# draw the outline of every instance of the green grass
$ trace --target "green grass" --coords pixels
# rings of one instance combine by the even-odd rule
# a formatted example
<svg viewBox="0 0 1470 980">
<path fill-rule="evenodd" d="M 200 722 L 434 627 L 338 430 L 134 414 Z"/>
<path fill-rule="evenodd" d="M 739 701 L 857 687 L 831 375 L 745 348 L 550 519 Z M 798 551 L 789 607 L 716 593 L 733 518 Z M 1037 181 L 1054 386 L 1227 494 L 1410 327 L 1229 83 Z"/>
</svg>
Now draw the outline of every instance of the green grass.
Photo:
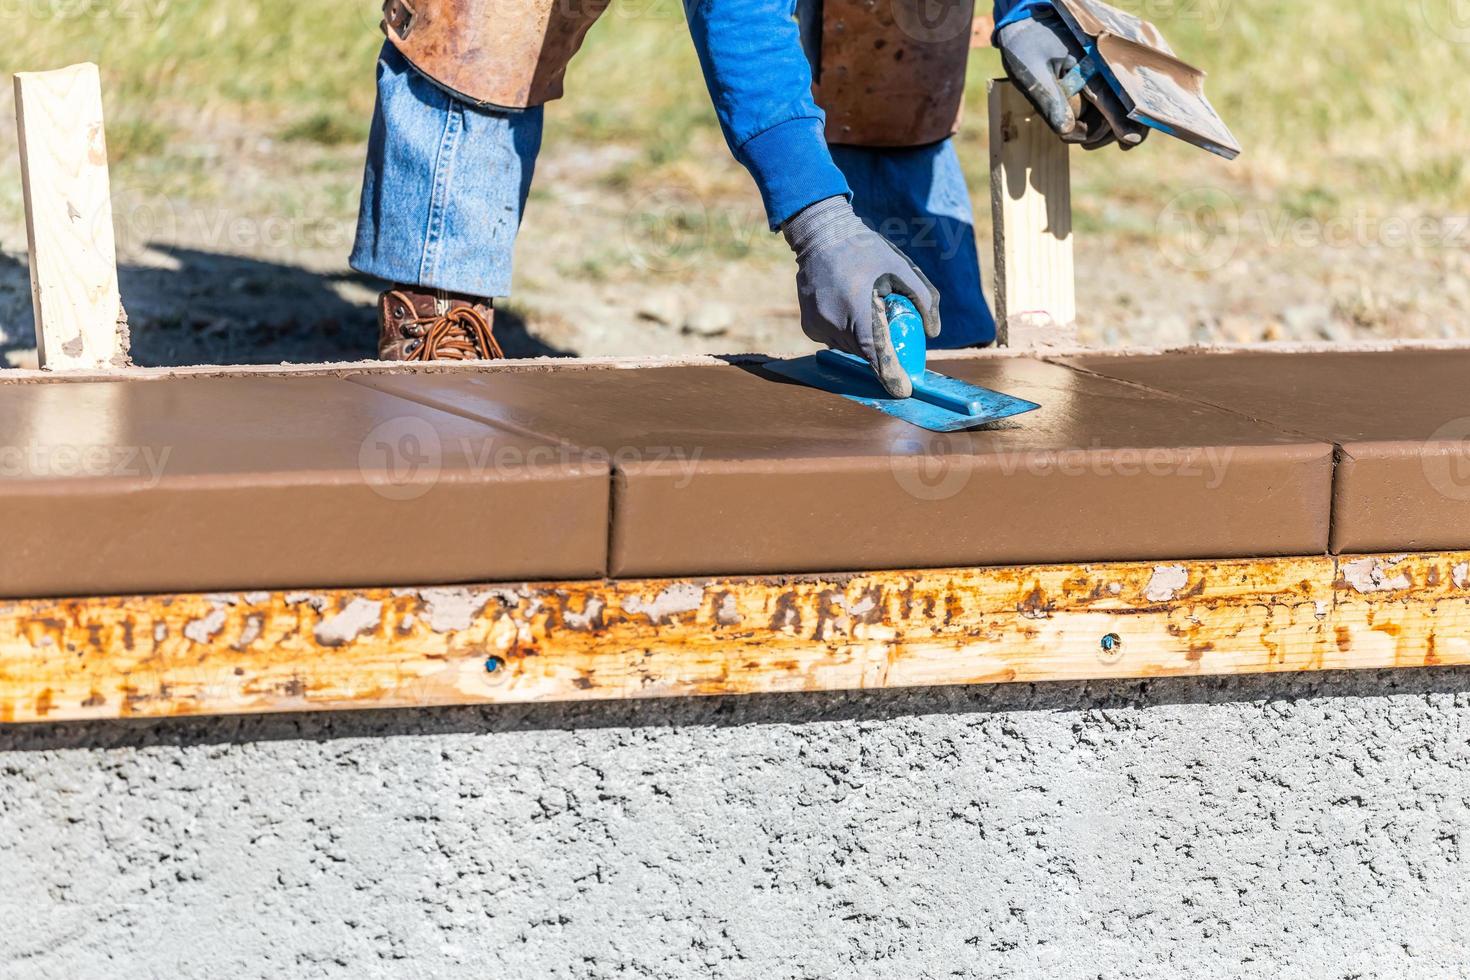
<svg viewBox="0 0 1470 980">
<path fill-rule="evenodd" d="M 357 143 L 365 139 L 367 134 L 367 120 L 361 117 L 353 118 L 340 112 L 320 111 L 290 123 L 281 131 L 281 137 L 287 141 L 312 143 L 329 146 Z"/>
<path fill-rule="evenodd" d="M 158 157 L 167 151 L 171 133 L 170 129 L 145 119 L 128 119 L 106 127 L 106 136 L 110 160 L 119 162 Z"/>
<path fill-rule="evenodd" d="M 1152 0 L 1140 9 L 1160 24 L 1181 56 L 1210 70 L 1209 95 L 1247 149 L 1232 165 L 1160 138 L 1136 154 L 1087 154 L 1077 163 L 1078 198 L 1099 197 L 1119 206 L 1083 208 L 1080 221 L 1126 222 L 1126 206 L 1201 183 L 1228 186 L 1247 198 L 1277 202 L 1292 214 L 1316 214 L 1325 208 L 1446 210 L 1470 205 L 1470 104 L 1458 83 L 1470 68 L 1470 38 L 1453 38 L 1453 0 L 1289 0 Z M 318 147 L 346 149 L 364 137 L 373 99 L 373 61 L 381 39 L 375 0 L 253 0 L 114 0 L 100 3 L 12 5 L 7 13 L 8 68 L 36 70 L 88 59 L 102 65 L 114 162 L 134 179 L 165 185 L 198 163 L 199 143 L 242 132 Z M 568 75 L 567 96 L 548 113 L 547 153 L 582 143 L 614 142 L 636 148 L 635 162 L 610 168 L 602 178 L 615 190 L 655 186 L 674 173 L 709 190 L 750 194 L 748 181 L 728 164 L 678 4 L 672 0 L 626 0 L 598 22 Z M 985 175 L 983 81 L 999 72 L 996 52 L 981 50 L 972 60 L 968 125 L 960 144 L 972 178 Z M 331 156 L 347 178 L 358 166 L 346 152 Z"/>
</svg>

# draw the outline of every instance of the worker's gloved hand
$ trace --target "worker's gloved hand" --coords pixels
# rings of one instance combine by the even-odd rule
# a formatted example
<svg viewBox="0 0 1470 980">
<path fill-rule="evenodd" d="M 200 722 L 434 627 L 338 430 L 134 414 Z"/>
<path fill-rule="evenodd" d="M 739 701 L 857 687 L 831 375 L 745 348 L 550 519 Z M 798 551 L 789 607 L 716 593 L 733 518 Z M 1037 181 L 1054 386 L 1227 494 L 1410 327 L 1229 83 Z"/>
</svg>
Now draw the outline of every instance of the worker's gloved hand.
<svg viewBox="0 0 1470 980">
<path fill-rule="evenodd" d="M 1003 26 L 996 37 L 1008 75 L 1017 83 L 1050 126 L 1065 142 L 1081 144 L 1086 149 L 1097 149 L 1117 140 L 1125 151 L 1140 144 L 1148 135 L 1148 128 L 1129 119 L 1122 103 L 1098 75 L 1088 81 L 1079 98 L 1068 99 L 1060 80 L 1085 57 L 1085 51 L 1056 13 L 1043 11 L 1035 16 Z"/>
<path fill-rule="evenodd" d="M 939 294 L 922 272 L 894 245 L 862 223 L 847 200 L 839 195 L 811 204 L 784 223 L 781 229 L 797 260 L 797 287 L 802 331 L 813 340 L 866 359 L 891 397 L 911 397 L 913 383 L 898 361 L 887 326 L 884 297 L 893 292 L 908 297 L 920 314 L 926 335 L 932 339 L 940 333 Z"/>
</svg>

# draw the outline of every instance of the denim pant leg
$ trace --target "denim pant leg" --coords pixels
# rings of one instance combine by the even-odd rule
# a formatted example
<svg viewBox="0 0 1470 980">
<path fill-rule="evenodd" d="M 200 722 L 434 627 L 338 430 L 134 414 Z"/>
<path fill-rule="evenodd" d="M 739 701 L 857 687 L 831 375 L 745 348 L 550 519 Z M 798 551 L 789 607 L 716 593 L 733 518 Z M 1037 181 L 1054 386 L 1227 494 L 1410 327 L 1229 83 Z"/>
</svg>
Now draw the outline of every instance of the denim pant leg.
<svg viewBox="0 0 1470 980">
<path fill-rule="evenodd" d="M 513 250 L 541 142 L 543 113 L 540 107 L 517 111 L 486 110 L 457 99 L 419 73 L 391 45 L 385 44 L 377 65 L 377 100 L 370 134 L 355 244 L 349 261 L 353 269 L 386 280 L 484 296 L 504 296 L 510 293 Z"/>
<path fill-rule="evenodd" d="M 907 254 L 941 293 L 941 334 L 930 346 L 936 348 L 959 348 L 994 342 L 996 329 L 994 319 L 983 292 L 968 189 L 952 140 L 917 148 L 875 148 L 831 145 L 832 156 L 852 188 L 854 209 L 863 220 Z"/>
</svg>

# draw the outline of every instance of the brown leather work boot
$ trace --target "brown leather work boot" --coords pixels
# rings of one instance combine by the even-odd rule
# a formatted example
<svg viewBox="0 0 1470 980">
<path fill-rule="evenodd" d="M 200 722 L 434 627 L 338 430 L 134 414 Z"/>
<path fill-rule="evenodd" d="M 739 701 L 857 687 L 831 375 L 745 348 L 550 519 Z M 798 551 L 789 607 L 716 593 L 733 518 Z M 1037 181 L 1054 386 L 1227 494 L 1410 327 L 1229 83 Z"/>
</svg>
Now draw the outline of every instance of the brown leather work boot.
<svg viewBox="0 0 1470 980">
<path fill-rule="evenodd" d="M 380 332 L 379 355 L 380 359 L 405 361 L 497 359 L 506 356 L 493 334 L 493 307 L 490 299 L 417 286 L 398 284 L 380 295 L 378 306 Z"/>
</svg>

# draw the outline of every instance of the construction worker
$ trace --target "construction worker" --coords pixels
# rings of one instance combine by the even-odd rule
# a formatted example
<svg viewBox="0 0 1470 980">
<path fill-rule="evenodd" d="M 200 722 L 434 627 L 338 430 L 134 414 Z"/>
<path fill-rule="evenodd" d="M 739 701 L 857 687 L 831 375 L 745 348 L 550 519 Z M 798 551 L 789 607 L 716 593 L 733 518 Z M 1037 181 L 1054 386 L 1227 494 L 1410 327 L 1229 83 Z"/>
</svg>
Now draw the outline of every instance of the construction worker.
<svg viewBox="0 0 1470 980">
<path fill-rule="evenodd" d="M 973 0 L 956 0 L 929 19 L 933 0 L 892 0 L 891 7 L 855 0 L 792 0 L 684 0 L 691 33 L 727 144 L 756 180 L 772 230 L 781 230 L 795 255 L 801 325 L 808 338 L 867 358 L 891 394 L 906 397 L 911 385 L 891 349 L 880 299 L 889 292 L 904 294 L 918 307 L 933 346 L 964 347 L 993 341 L 995 325 L 982 295 L 969 196 L 953 143 L 963 85 Z M 541 140 L 544 102 L 560 97 L 565 67 L 608 0 L 546 4 L 541 0 L 386 0 L 384 11 L 385 44 L 378 63 L 377 96 L 352 267 L 395 284 L 379 297 L 380 356 L 391 359 L 500 357 L 493 333 L 492 297 L 509 295 L 512 252 Z M 1089 103 L 1077 114 L 1058 83 L 1082 54 L 1045 0 L 997 0 L 995 39 L 1008 70 L 1062 138 L 1095 149 L 1121 135 L 1129 146 L 1143 138 L 1114 105 Z M 939 317 L 939 295 L 945 295 L 946 327 Z"/>
</svg>

